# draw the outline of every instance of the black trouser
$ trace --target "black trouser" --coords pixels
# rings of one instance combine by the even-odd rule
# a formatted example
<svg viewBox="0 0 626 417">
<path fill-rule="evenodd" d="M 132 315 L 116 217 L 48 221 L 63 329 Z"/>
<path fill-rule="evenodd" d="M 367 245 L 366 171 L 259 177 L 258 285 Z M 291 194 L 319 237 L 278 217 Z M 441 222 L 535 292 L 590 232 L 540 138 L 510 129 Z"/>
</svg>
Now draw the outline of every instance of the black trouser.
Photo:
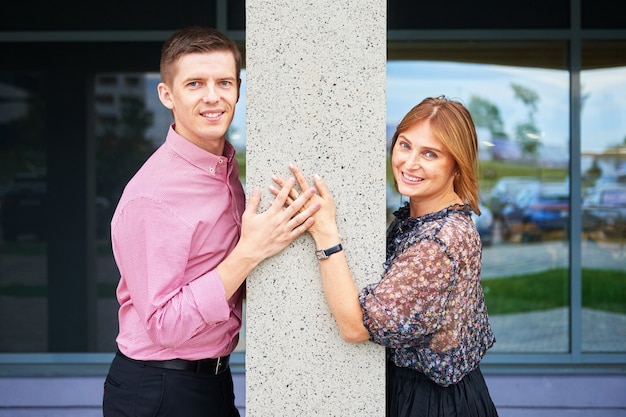
<svg viewBox="0 0 626 417">
<path fill-rule="evenodd" d="M 118 354 L 114 358 L 104 384 L 103 405 L 103 413 L 104 417 L 235 417 L 241 416 L 234 404 L 234 392 L 230 368 L 217 375 L 195 373 L 191 371 L 172 370 L 149 366 L 124 358 Z"/>
</svg>

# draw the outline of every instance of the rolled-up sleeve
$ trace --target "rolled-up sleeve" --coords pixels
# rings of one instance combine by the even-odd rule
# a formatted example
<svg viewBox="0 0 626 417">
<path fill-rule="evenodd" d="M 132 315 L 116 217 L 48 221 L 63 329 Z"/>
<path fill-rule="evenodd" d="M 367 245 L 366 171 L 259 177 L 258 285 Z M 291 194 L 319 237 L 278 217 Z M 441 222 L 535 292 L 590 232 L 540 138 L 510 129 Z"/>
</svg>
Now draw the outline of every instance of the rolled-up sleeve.
<svg viewBox="0 0 626 417">
<path fill-rule="evenodd" d="M 195 336 L 202 329 L 229 320 L 231 310 L 226 299 L 223 285 L 219 275 L 214 268 L 196 277 L 188 276 L 189 255 L 194 229 L 193 225 L 187 224 L 164 205 L 148 198 L 139 198 L 129 202 L 119 213 L 113 232 L 114 253 L 123 280 L 117 292 L 121 303 L 131 302 L 152 342 L 167 348 L 177 347 Z"/>
</svg>

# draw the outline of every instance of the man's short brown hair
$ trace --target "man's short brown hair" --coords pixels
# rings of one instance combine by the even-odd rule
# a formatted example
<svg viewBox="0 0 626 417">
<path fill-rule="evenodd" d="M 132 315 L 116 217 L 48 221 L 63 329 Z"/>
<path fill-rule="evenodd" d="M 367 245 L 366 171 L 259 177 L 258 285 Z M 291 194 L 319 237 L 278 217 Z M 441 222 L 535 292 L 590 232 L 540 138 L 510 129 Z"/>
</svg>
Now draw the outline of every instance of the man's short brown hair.
<svg viewBox="0 0 626 417">
<path fill-rule="evenodd" d="M 221 51 L 231 51 L 234 57 L 236 65 L 237 79 L 239 79 L 242 65 L 242 61 L 241 54 L 236 43 L 221 32 L 216 29 L 212 28 L 196 26 L 191 26 L 180 30 L 174 33 L 164 44 L 161 51 L 160 72 L 162 82 L 169 84 L 172 82 L 174 68 L 176 63 L 181 56 L 192 53 L 197 53 Z"/>
</svg>

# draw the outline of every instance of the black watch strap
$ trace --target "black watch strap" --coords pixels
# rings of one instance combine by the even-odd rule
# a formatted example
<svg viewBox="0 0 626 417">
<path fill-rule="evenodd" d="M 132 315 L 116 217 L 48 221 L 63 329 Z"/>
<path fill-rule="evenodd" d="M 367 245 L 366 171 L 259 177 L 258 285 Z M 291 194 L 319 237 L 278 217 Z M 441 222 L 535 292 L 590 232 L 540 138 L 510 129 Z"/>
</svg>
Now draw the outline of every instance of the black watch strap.
<svg viewBox="0 0 626 417">
<path fill-rule="evenodd" d="M 343 250 L 343 248 L 341 244 L 332 247 L 324 250 L 318 250 L 316 251 L 316 255 L 319 261 L 320 260 L 327 259 L 329 256 L 335 253 L 339 252 Z"/>
</svg>

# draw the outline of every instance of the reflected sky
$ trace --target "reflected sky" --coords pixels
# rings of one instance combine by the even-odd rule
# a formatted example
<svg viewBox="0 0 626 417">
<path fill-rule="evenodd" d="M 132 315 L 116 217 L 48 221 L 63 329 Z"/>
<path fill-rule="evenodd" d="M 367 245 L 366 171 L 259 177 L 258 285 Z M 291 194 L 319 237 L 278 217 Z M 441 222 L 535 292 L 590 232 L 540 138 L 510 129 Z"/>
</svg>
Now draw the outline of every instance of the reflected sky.
<svg viewBox="0 0 626 417">
<path fill-rule="evenodd" d="M 388 124 L 396 125 L 404 114 L 424 97 L 443 95 L 457 99 L 467 105 L 472 96 L 478 96 L 492 103 L 499 109 L 505 131 L 511 139 L 515 137 L 515 125 L 527 121 L 527 109 L 520 100 L 516 99 L 511 84 L 515 83 L 535 91 L 540 96 L 536 118 L 536 124 L 544 133 L 543 138 L 544 144 L 566 146 L 569 141 L 568 126 L 569 88 L 567 71 L 511 67 L 477 64 L 419 61 L 390 61 L 387 65 L 387 85 L 388 89 L 387 106 L 388 112 L 387 116 Z"/>
<path fill-rule="evenodd" d="M 626 95 L 626 67 L 584 71 L 581 76 L 581 81 L 584 100 L 582 111 L 582 144 L 583 150 L 594 151 L 602 151 L 609 145 L 623 144 L 626 137 Z"/>
</svg>

